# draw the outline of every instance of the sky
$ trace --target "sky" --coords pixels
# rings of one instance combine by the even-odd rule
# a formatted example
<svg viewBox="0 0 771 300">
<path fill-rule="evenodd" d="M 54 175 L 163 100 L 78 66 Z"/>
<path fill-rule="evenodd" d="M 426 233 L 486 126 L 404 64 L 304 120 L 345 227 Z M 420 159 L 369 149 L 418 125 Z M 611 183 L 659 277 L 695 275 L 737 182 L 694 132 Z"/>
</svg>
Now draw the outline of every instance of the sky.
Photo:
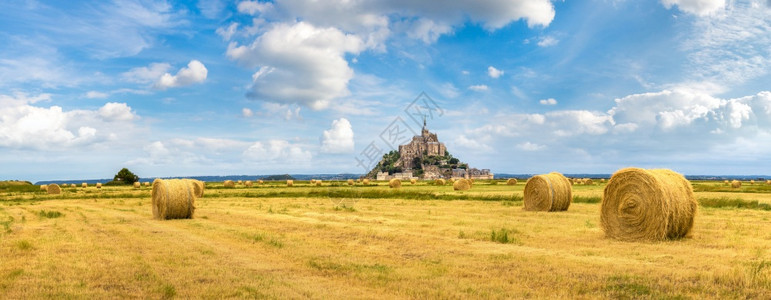
<svg viewBox="0 0 771 300">
<path fill-rule="evenodd" d="M 118 1 L 35 1 L 12 0 L 0 2 L 0 180 L 50 180 L 110 178 L 125 166 L 141 177 L 262 174 L 364 173 L 377 157 L 421 129 L 422 117 L 454 156 L 474 167 L 498 173 L 611 173 L 623 167 L 668 168 L 687 175 L 771 175 L 771 0 L 508 0 L 339 0 L 317 1 L 289 0 L 261 1 L 204 0 L 196 1 L 126 0 Z"/>
</svg>

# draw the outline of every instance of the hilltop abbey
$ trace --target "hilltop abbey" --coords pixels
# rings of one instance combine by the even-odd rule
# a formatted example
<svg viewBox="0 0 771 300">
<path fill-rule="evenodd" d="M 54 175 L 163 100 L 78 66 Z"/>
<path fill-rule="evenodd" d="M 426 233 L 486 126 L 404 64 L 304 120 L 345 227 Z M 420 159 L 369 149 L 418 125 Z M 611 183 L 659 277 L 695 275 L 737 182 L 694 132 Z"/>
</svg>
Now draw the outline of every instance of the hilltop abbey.
<svg viewBox="0 0 771 300">
<path fill-rule="evenodd" d="M 493 179 L 494 175 L 487 169 L 481 169 L 469 168 L 467 164 L 462 162 L 448 153 L 445 144 L 439 141 L 436 133 L 432 133 L 428 130 L 424 119 L 423 127 L 420 135 L 412 138 L 410 142 L 404 145 L 399 145 L 398 152 L 394 151 L 385 155 L 373 170 L 366 176 L 380 180 L 388 180 L 394 178 L 404 179 L 419 178 L 425 179 L 454 178 Z"/>
</svg>

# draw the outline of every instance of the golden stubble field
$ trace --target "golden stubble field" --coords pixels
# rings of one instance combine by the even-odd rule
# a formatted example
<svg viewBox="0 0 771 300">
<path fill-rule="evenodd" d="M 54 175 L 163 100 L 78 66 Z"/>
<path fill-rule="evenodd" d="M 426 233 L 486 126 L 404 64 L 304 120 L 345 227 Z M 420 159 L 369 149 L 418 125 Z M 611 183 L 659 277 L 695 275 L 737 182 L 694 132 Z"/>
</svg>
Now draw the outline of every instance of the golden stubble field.
<svg viewBox="0 0 771 300">
<path fill-rule="evenodd" d="M 288 188 L 282 183 L 226 189 L 220 184 L 208 183 L 204 198 L 197 200 L 195 219 L 160 221 L 152 219 L 150 188 L 65 188 L 63 195 L 46 195 L 41 192 L 4 192 L 0 199 L 0 299 L 53 298 L 422 298 L 771 298 L 771 211 L 759 209 L 700 207 L 691 238 L 662 242 L 622 242 L 606 239 L 599 225 L 600 203 L 573 203 L 567 212 L 523 212 L 521 197 L 524 183 L 513 186 L 480 182 L 467 192 L 453 192 L 451 186 L 435 187 L 422 182 L 393 192 L 383 181 L 376 186 L 334 186 L 310 187 L 307 182 L 296 182 L 296 187 Z M 771 193 L 736 191 L 697 192 L 697 197 L 750 199 L 771 204 Z M 591 198 L 601 197 L 603 184 L 574 187 L 574 195 Z M 331 192 L 391 195 L 384 198 L 329 198 Z M 415 194 L 464 195 L 468 200 L 441 200 L 423 199 Z"/>
</svg>

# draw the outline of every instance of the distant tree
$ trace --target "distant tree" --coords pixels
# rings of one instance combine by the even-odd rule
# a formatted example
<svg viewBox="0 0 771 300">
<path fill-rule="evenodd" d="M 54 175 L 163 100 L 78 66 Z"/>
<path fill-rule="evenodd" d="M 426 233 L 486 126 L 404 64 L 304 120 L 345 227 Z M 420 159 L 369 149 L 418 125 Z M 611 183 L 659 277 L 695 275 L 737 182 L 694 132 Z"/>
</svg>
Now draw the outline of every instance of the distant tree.
<svg viewBox="0 0 771 300">
<path fill-rule="evenodd" d="M 139 177 L 127 169 L 128 168 L 123 168 L 115 175 L 113 181 L 118 182 L 118 181 L 122 182 L 126 184 L 133 184 L 133 183 L 138 181 Z"/>
<path fill-rule="evenodd" d="M 454 158 L 450 158 L 448 162 L 449 164 L 453 164 L 454 165 L 459 163 L 459 159 L 452 157 Z"/>
</svg>

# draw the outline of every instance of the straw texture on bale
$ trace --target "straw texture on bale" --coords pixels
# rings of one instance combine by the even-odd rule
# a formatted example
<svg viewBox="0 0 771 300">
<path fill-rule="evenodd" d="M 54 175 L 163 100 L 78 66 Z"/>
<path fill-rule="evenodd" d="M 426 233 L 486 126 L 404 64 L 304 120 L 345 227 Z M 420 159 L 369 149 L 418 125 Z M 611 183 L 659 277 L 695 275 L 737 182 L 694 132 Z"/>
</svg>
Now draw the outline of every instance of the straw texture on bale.
<svg viewBox="0 0 771 300">
<path fill-rule="evenodd" d="M 740 188 L 742 184 L 741 185 L 741 181 L 735 180 L 734 179 L 731 183 L 731 187 L 734 188 Z"/>
<path fill-rule="evenodd" d="M 513 178 L 511 178 L 507 180 L 506 184 L 509 185 L 516 185 L 517 183 L 517 179 Z"/>
<path fill-rule="evenodd" d="M 471 187 L 470 181 L 465 179 L 459 179 L 453 183 L 453 190 L 460 191 L 462 191 L 469 190 Z"/>
<path fill-rule="evenodd" d="M 355 183 L 353 179 L 348 179 L 347 182 L 347 184 L 352 186 L 352 185 L 356 184 Z"/>
<path fill-rule="evenodd" d="M 193 191 L 195 196 L 199 198 L 202 198 L 204 194 L 205 187 L 205 183 L 203 181 L 190 179 L 184 179 L 185 181 L 193 187 Z"/>
<path fill-rule="evenodd" d="M 395 189 L 401 188 L 401 180 L 394 178 L 389 181 L 389 187 L 392 188 L 397 188 Z"/>
<path fill-rule="evenodd" d="M 315 183 L 316 186 L 322 186 L 323 182 L 322 184 L 322 180 L 316 180 Z"/>
<path fill-rule="evenodd" d="M 236 183 L 231 180 L 225 180 L 223 183 L 224 187 L 229 188 L 234 188 Z"/>
<path fill-rule="evenodd" d="M 51 184 L 47 185 L 47 193 L 50 194 L 61 194 L 61 189 L 59 185 L 55 184 Z"/>
<path fill-rule="evenodd" d="M 244 185 L 247 187 L 252 187 L 253 185 L 252 181 L 245 181 Z"/>
<path fill-rule="evenodd" d="M 530 211 L 566 211 L 569 207 L 572 201 L 572 188 L 569 180 L 560 173 L 552 172 L 552 173 L 533 176 L 525 184 L 523 201 L 525 210 Z"/>
<path fill-rule="evenodd" d="M 84 182 L 81 184 L 82 188 L 87 188 L 88 184 L 85 182 Z"/>
<path fill-rule="evenodd" d="M 414 185 L 415 183 L 416 185 L 417 180 L 413 178 L 414 179 L 410 179 L 410 183 Z"/>
<path fill-rule="evenodd" d="M 369 185 L 370 181 L 370 180 L 366 178 L 362 180 L 363 185 Z"/>
<path fill-rule="evenodd" d="M 139 182 L 134 182 L 133 185 L 133 187 L 138 189 L 139 187 L 140 189 L 141 185 Z"/>
<path fill-rule="evenodd" d="M 43 191 L 47 191 L 47 185 L 40 185 L 40 190 Z"/>
<path fill-rule="evenodd" d="M 435 185 L 445 185 L 446 183 L 444 179 L 436 179 L 434 182 Z"/>
<path fill-rule="evenodd" d="M 601 208 L 601 226 L 607 237 L 626 241 L 675 239 L 684 237 L 690 232 L 698 207 L 691 184 L 680 174 L 667 169 L 653 169 L 625 168 L 614 173 L 605 188 Z"/>
<path fill-rule="evenodd" d="M 152 206 L 154 218 L 159 220 L 174 219 L 186 219 L 193 218 L 195 207 L 195 201 L 194 180 L 180 179 L 171 179 L 169 180 L 157 179 L 153 182 L 152 189 Z"/>
<path fill-rule="evenodd" d="M 96 185 L 95 185 L 97 189 L 101 189 L 102 185 L 101 183 L 96 183 Z"/>
<path fill-rule="evenodd" d="M 287 184 L 288 187 L 292 187 L 293 185 L 293 180 L 287 180 L 286 184 Z"/>
<path fill-rule="evenodd" d="M 588 178 L 584 180 L 584 184 L 589 185 L 593 185 L 594 183 L 592 179 L 588 179 Z"/>
</svg>

